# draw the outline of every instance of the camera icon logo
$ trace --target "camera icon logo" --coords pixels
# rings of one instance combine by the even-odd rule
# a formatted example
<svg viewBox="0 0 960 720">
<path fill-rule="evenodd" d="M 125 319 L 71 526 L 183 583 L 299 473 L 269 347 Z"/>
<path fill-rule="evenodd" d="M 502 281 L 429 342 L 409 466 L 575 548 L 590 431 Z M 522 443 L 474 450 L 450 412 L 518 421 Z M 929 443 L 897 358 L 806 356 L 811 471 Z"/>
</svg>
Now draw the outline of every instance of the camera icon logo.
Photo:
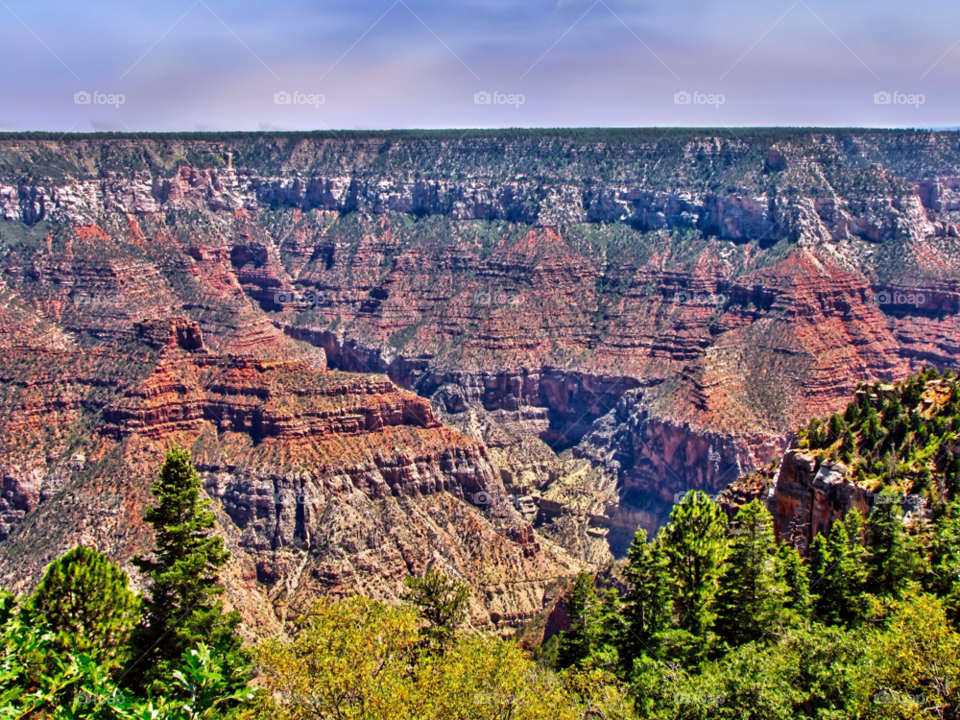
<svg viewBox="0 0 960 720">
<path fill-rule="evenodd" d="M 882 291 L 876 295 L 877 303 L 883 305 L 890 304 L 892 301 L 892 297 L 890 293 L 886 291 Z"/>
<path fill-rule="evenodd" d="M 874 94 L 874 103 L 880 105 L 884 105 L 891 104 L 892 98 L 890 93 L 886 91 L 881 91 Z"/>
<path fill-rule="evenodd" d="M 91 94 L 86 91 L 81 91 L 74 94 L 74 103 L 80 105 L 84 105 L 91 104 Z"/>
<path fill-rule="evenodd" d="M 691 103 L 691 94 L 685 91 L 681 91 L 674 94 L 674 103 L 677 104 L 683 105 Z"/>
<path fill-rule="evenodd" d="M 491 103 L 491 96 L 489 92 L 484 91 L 480 91 L 474 94 L 474 103 L 480 105 L 486 105 Z"/>
<path fill-rule="evenodd" d="M 488 492 L 484 491 L 480 491 L 473 494 L 472 498 L 475 505 L 482 506 L 490 505 L 492 502 L 492 497 Z"/>
<path fill-rule="evenodd" d="M 280 105 L 289 105 L 291 102 L 291 96 L 289 92 L 284 91 L 280 91 L 274 94 L 274 103 Z"/>
<path fill-rule="evenodd" d="M 678 304 L 686 304 L 691 302 L 693 298 L 692 298 L 691 294 L 684 290 L 676 294 Z"/>
</svg>

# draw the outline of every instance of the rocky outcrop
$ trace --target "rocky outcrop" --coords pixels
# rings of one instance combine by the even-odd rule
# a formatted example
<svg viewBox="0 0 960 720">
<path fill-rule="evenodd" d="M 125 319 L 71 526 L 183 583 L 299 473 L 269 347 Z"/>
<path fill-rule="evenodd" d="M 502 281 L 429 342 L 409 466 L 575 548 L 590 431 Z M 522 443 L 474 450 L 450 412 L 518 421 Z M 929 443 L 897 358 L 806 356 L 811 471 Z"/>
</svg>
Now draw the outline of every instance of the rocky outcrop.
<svg viewBox="0 0 960 720">
<path fill-rule="evenodd" d="M 807 553 L 811 543 L 818 534 L 828 535 L 833 523 L 844 518 L 849 511 L 856 510 L 867 518 L 880 495 L 876 492 L 854 482 L 846 466 L 840 462 L 826 461 L 813 454 L 792 448 L 774 463 L 739 478 L 720 494 L 718 501 L 732 520 L 738 509 L 752 500 L 758 500 L 766 505 L 774 520 L 774 532 L 779 539 L 790 543 L 803 554 Z M 928 503 L 923 496 L 900 493 L 898 501 L 905 511 L 923 514 Z"/>
<path fill-rule="evenodd" d="M 773 483 L 773 487 L 768 497 L 767 506 L 774 518 L 774 531 L 779 538 L 790 538 L 799 549 L 806 550 L 816 534 L 828 534 L 833 522 L 844 517 L 849 510 L 857 509 L 866 517 L 873 502 L 874 494 L 855 484 L 847 475 L 847 468 L 841 463 L 818 463 L 816 457 L 793 450 L 785 455 Z"/>
</svg>

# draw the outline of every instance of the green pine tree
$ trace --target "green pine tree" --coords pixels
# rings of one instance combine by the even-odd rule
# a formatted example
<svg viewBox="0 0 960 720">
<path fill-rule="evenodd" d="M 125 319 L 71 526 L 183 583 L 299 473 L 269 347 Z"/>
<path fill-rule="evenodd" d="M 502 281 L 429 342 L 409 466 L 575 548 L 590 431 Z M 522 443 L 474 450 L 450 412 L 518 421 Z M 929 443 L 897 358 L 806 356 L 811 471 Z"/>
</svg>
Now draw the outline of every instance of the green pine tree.
<svg viewBox="0 0 960 720">
<path fill-rule="evenodd" d="M 911 540 L 904 526 L 902 512 L 895 493 L 885 489 L 878 497 L 869 519 L 868 528 L 868 539 L 870 550 L 868 561 L 869 574 L 868 589 L 874 594 L 901 597 L 909 582 L 915 576 L 917 555 L 913 551 Z"/>
<path fill-rule="evenodd" d="M 408 577 L 405 581 L 406 590 L 401 598 L 416 607 L 421 617 L 427 624 L 426 634 L 429 642 L 434 649 L 441 651 L 465 621 L 470 593 L 469 587 L 435 569 L 430 569 L 421 577 Z"/>
<path fill-rule="evenodd" d="M 809 586 L 810 582 L 807 567 L 796 548 L 788 543 L 781 543 L 777 550 L 777 572 L 779 580 L 787 587 L 787 594 L 784 600 L 784 607 L 792 621 L 802 620 L 808 617 L 811 602 Z"/>
<path fill-rule="evenodd" d="M 673 508 L 669 523 L 663 531 L 661 541 L 671 575 L 675 580 L 675 600 L 678 613 L 678 627 L 704 643 L 715 618 L 714 605 L 728 550 L 726 535 L 727 518 L 720 507 L 700 491 L 686 494 L 682 501 Z"/>
<path fill-rule="evenodd" d="M 624 571 L 624 578 L 628 586 L 623 612 L 626 627 L 619 650 L 621 665 L 629 672 L 634 659 L 645 655 L 655 656 L 659 634 L 668 628 L 672 619 L 671 579 L 669 575 L 668 562 L 659 539 L 648 544 L 645 530 L 639 528 L 627 553 L 628 564 Z"/>
<path fill-rule="evenodd" d="M 815 612 L 820 621 L 830 624 L 850 624 L 861 617 L 861 596 L 865 592 L 868 572 L 865 559 L 865 550 L 862 545 L 863 527 L 863 516 L 856 510 L 851 510 L 843 522 L 835 521 L 827 538 L 819 534 L 811 546 L 812 591 L 816 593 Z"/>
<path fill-rule="evenodd" d="M 926 585 L 929 590 L 944 598 L 948 614 L 955 625 L 960 629 L 960 500 L 954 500 L 947 505 L 935 524 L 930 559 L 930 565 Z"/>
<path fill-rule="evenodd" d="M 30 610 L 39 614 L 56 635 L 55 645 L 61 652 L 73 654 L 84 653 L 95 659 L 99 665 L 114 666 L 121 664 L 126 658 L 130 633 L 140 617 L 140 600 L 130 589 L 127 575 L 102 554 L 88 547 L 77 546 L 47 567 L 43 579 L 27 603 Z"/>
<path fill-rule="evenodd" d="M 210 501 L 202 497 L 201 481 L 187 450 L 175 446 L 167 455 L 158 477 L 151 489 L 158 504 L 146 510 L 143 519 L 154 527 L 155 549 L 152 558 L 140 556 L 133 562 L 147 578 L 148 590 L 144 605 L 144 620 L 133 636 L 135 655 L 128 673 L 131 683 L 147 683 L 169 678 L 184 653 L 202 641 L 225 659 L 227 666 L 238 671 L 244 665 L 239 656 L 240 638 L 235 631 L 241 619 L 236 611 L 226 613 L 219 597 L 224 591 L 218 583 L 218 574 L 229 559 L 229 552 L 224 549 L 222 538 L 214 534 L 215 516 L 209 508 Z"/>
<path fill-rule="evenodd" d="M 581 664 L 589 657 L 597 642 L 600 629 L 601 608 L 594 586 L 594 580 L 589 573 L 581 572 L 577 576 L 566 603 L 569 628 L 560 638 L 557 657 L 558 667 L 565 668 Z"/>
<path fill-rule="evenodd" d="M 743 506 L 738 512 L 731 527 L 730 551 L 717 600 L 717 634 L 730 645 L 737 646 L 760 639 L 766 634 L 779 629 L 783 619 L 783 609 L 788 589 L 777 575 L 777 548 L 773 530 L 773 517 L 759 501 L 755 500 Z"/>
</svg>

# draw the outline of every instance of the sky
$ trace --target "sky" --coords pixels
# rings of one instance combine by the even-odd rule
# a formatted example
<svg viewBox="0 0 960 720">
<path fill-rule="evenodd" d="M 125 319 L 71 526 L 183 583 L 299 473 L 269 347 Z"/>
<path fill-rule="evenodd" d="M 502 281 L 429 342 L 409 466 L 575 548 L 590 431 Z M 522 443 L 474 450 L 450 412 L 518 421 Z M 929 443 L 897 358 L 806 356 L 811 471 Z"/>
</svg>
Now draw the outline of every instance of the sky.
<svg viewBox="0 0 960 720">
<path fill-rule="evenodd" d="M 125 0 L 0 0 L 0 130 L 85 131 L 255 131 L 423 128 L 773 126 L 948 127 L 960 126 L 960 2 L 949 0 L 909 3 L 902 0 L 737 0 L 726 2 L 699 0 L 445 0 L 157 0 L 135 4 Z"/>
</svg>

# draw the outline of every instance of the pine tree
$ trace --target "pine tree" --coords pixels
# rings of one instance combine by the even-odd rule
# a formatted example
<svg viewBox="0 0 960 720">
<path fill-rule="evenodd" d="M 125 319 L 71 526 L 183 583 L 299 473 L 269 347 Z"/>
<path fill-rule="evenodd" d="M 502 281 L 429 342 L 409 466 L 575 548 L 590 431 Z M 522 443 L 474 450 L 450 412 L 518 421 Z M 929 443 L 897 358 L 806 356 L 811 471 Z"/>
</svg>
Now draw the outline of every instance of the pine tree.
<svg viewBox="0 0 960 720">
<path fill-rule="evenodd" d="M 960 629 L 960 500 L 954 500 L 945 507 L 941 516 L 936 520 L 930 559 L 930 571 L 925 584 L 929 590 L 944 598 L 948 614 L 956 626 Z"/>
<path fill-rule="evenodd" d="M 843 522 L 835 521 L 827 539 L 819 534 L 811 546 L 812 591 L 816 591 L 815 613 L 820 620 L 829 624 L 850 624 L 861 616 L 861 596 L 866 589 L 867 570 L 862 542 L 863 530 L 863 516 L 856 510 L 851 510 Z"/>
<path fill-rule="evenodd" d="M 401 598 L 415 607 L 422 618 L 428 625 L 426 632 L 429 643 L 434 650 L 442 651 L 445 645 L 456 633 L 465 620 L 471 590 L 464 584 L 447 576 L 435 569 L 430 569 L 421 577 L 408 577 L 405 581 L 406 590 Z"/>
<path fill-rule="evenodd" d="M 674 507 L 668 524 L 662 534 L 662 544 L 670 572 L 676 582 L 675 600 L 679 615 L 678 627 L 705 642 L 715 616 L 713 611 L 719 584 L 728 550 L 726 535 L 726 516 L 720 507 L 700 491 L 686 494 L 682 501 Z"/>
<path fill-rule="evenodd" d="M 124 661 L 128 650 L 127 644 L 130 633 L 140 616 L 139 599 L 129 588 L 128 576 L 102 554 L 90 548 L 77 546 L 48 566 L 42 580 L 28 602 L 28 607 L 41 616 L 56 635 L 56 647 L 63 653 L 84 653 L 92 657 L 101 665 L 114 666 Z"/>
<path fill-rule="evenodd" d="M 759 639 L 779 625 L 783 619 L 783 609 L 787 588 L 777 575 L 776 542 L 773 531 L 773 519 L 760 501 L 754 500 L 741 508 L 735 517 L 731 531 L 730 551 L 717 600 L 717 634 L 730 645 L 737 646 Z"/>
<path fill-rule="evenodd" d="M 901 509 L 894 494 L 890 492 L 882 492 L 879 496 L 869 519 L 868 538 L 871 553 L 868 560 L 869 576 L 868 588 L 873 594 L 900 597 L 910 580 L 914 576 L 916 555 L 912 550 L 910 538 L 904 526 Z"/>
<path fill-rule="evenodd" d="M 784 607 L 788 612 L 792 620 L 802 620 L 808 616 L 811 602 L 810 597 L 808 569 L 796 548 L 788 543 L 781 543 L 777 550 L 777 573 L 779 580 L 787 587 L 787 594 L 784 600 Z"/>
<path fill-rule="evenodd" d="M 192 464 L 189 452 L 176 446 L 167 455 L 158 477 L 151 490 L 158 503 L 145 511 L 144 520 L 153 526 L 155 538 L 154 558 L 138 557 L 133 562 L 148 580 L 148 592 L 144 604 L 144 621 L 134 634 L 135 656 L 127 674 L 133 684 L 167 678 L 184 653 L 201 641 L 226 659 L 227 665 L 234 669 L 243 665 L 238 654 L 240 639 L 235 631 L 240 621 L 238 612 L 225 613 L 220 599 L 223 589 L 218 583 L 218 572 L 230 558 L 221 538 L 214 534 L 215 516 L 209 509 L 210 501 L 202 498 L 200 477 Z"/>
<path fill-rule="evenodd" d="M 621 665 L 628 671 L 632 666 L 633 660 L 645 654 L 656 655 L 657 635 L 668 628 L 672 619 L 671 580 L 668 569 L 668 562 L 659 539 L 648 544 L 645 530 L 639 528 L 627 553 L 628 564 L 624 571 L 624 578 L 629 588 L 626 595 L 623 613 L 626 627 L 619 650 Z"/>
<path fill-rule="evenodd" d="M 566 603 L 569 628 L 560 638 L 558 652 L 558 667 L 565 668 L 580 664 L 589 657 L 596 644 L 599 630 L 600 612 L 600 604 L 595 590 L 592 575 L 582 571 L 577 576 Z"/>
</svg>

